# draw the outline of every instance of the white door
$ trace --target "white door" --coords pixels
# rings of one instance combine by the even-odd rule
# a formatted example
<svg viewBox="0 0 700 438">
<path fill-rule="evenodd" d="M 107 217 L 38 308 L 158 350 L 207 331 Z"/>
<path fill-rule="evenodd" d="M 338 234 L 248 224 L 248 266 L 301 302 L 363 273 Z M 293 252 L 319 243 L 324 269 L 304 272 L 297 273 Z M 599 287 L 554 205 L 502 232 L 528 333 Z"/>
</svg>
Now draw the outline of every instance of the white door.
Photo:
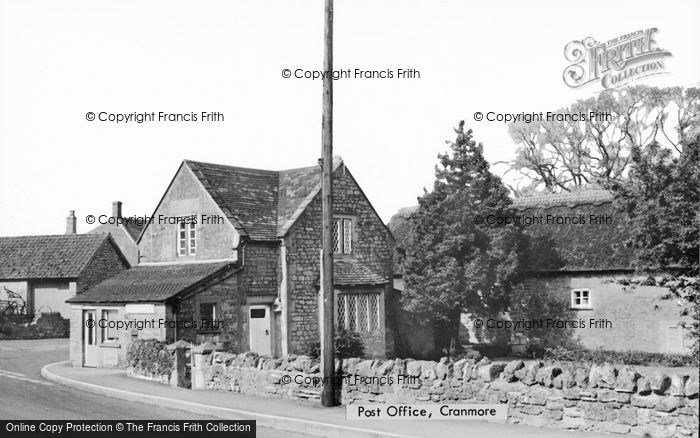
<svg viewBox="0 0 700 438">
<path fill-rule="evenodd" d="M 98 349 L 99 349 L 97 336 L 98 334 L 97 327 L 96 310 L 83 310 L 83 336 L 84 356 L 83 365 L 86 367 L 97 367 L 98 361 Z"/>
<path fill-rule="evenodd" d="M 271 355 L 271 338 L 270 309 L 270 305 L 250 305 L 249 310 L 250 336 L 250 350 L 261 355 Z"/>
</svg>

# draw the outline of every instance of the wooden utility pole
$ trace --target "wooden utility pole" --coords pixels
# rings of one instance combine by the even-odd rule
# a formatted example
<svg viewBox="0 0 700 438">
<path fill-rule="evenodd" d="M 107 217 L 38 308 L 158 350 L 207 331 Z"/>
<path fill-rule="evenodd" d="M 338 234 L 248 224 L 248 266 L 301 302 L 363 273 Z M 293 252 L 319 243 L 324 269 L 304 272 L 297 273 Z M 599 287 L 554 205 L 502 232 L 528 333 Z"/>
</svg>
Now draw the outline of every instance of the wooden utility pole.
<svg viewBox="0 0 700 438">
<path fill-rule="evenodd" d="M 321 286 L 322 290 L 321 335 L 321 359 L 322 373 L 324 378 L 321 397 L 322 405 L 328 407 L 336 405 L 335 394 L 335 363 L 334 330 L 333 244 L 332 178 L 333 166 L 332 124 L 333 106 L 333 84 L 332 75 L 328 73 L 323 80 L 322 124 L 322 261 Z M 325 0 L 324 59 L 324 72 L 332 72 L 333 68 L 333 0 Z"/>
</svg>

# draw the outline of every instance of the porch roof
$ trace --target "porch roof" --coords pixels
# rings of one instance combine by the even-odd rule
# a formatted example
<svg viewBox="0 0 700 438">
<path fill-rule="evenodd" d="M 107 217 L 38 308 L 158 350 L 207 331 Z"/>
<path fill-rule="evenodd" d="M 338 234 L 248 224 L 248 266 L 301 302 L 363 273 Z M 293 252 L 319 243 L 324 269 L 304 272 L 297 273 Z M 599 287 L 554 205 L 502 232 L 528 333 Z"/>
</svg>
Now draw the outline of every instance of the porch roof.
<svg viewBox="0 0 700 438">
<path fill-rule="evenodd" d="M 348 259 L 336 258 L 333 263 L 334 267 L 334 285 L 339 286 L 379 285 L 389 283 L 388 279 L 374 272 L 359 261 L 354 259 Z"/>
<path fill-rule="evenodd" d="M 207 263 L 183 263 L 140 265 L 122 272 L 115 276 L 68 300 L 69 303 L 123 303 L 146 302 L 164 302 L 178 294 L 186 292 L 204 283 L 213 275 L 233 268 L 235 264 L 231 261 Z"/>
</svg>

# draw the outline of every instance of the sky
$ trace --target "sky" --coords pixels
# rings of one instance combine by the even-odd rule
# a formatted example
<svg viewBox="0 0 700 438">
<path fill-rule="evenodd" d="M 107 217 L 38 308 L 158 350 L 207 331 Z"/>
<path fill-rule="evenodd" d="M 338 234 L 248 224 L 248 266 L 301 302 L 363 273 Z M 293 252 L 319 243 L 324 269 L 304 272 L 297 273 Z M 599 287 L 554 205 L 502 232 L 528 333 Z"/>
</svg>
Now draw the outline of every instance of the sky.
<svg viewBox="0 0 700 438">
<path fill-rule="evenodd" d="M 63 233 L 68 210 L 76 210 L 79 233 L 91 229 L 84 217 L 110 213 L 112 201 L 122 200 L 125 215 L 150 215 L 183 159 L 274 170 L 314 165 L 321 154 L 321 80 L 285 78 L 282 70 L 323 70 L 323 0 L 252 1 L 180 0 L 0 0 L 0 236 Z M 334 69 L 392 70 L 394 79 L 341 79 L 334 82 L 334 153 L 341 156 L 385 222 L 401 207 L 417 204 L 415 198 L 432 185 L 437 154 L 445 151 L 459 121 L 464 119 L 491 162 L 512 159 L 516 148 L 504 123 L 473 120 L 475 111 L 510 113 L 554 110 L 598 93 L 601 87 L 568 88 L 561 77 L 568 64 L 563 51 L 568 42 L 590 37 L 603 41 L 641 29 L 657 27 L 656 45 L 673 53 L 664 63 L 668 73 L 640 80 L 651 86 L 700 86 L 700 1 L 611 1 L 563 2 L 559 1 L 335 0 Z M 220 112 L 224 121 L 121 123 L 86 120 L 86 113 L 160 113 Z M 396 78 L 398 68 L 419 70 L 420 78 Z"/>
</svg>

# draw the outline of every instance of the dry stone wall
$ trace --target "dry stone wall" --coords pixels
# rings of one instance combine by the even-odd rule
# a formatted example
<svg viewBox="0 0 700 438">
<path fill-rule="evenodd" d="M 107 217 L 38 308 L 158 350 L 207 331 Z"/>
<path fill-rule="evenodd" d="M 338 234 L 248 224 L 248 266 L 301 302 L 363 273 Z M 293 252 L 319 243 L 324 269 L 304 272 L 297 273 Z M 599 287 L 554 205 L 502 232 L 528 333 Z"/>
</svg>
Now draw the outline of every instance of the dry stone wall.
<svg viewBox="0 0 700 438">
<path fill-rule="evenodd" d="M 643 375 L 631 366 L 565 364 L 534 361 L 491 362 L 486 358 L 477 363 L 469 360 L 452 361 L 379 360 L 345 359 L 336 363 L 339 380 L 342 384 L 342 404 L 393 403 L 398 404 L 451 403 L 500 403 L 508 405 L 508 422 L 553 428 L 659 437 L 698 437 L 698 375 L 659 372 Z M 321 386 L 318 361 L 305 356 L 291 356 L 281 359 L 261 357 L 253 353 L 233 354 L 216 352 L 206 356 L 203 361 L 204 389 L 228 391 L 245 394 L 296 399 L 319 399 Z"/>
</svg>

